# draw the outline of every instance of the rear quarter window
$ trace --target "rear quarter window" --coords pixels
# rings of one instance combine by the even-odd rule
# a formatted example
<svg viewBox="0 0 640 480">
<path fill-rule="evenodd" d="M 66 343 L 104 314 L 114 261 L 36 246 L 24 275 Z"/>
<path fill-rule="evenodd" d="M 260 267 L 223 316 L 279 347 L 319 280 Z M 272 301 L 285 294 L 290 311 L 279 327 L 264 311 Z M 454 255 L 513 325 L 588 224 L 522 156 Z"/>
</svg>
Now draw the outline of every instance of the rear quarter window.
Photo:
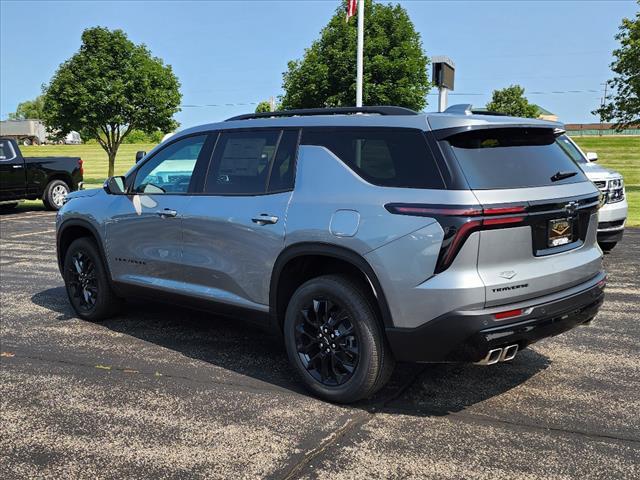
<svg viewBox="0 0 640 480">
<path fill-rule="evenodd" d="M 380 186 L 406 188 L 444 189 L 444 182 L 422 131 L 414 129 L 394 128 L 308 128 L 303 130 L 301 145 L 323 146 L 333 153 L 362 178 L 368 182 Z"/>
<path fill-rule="evenodd" d="M 443 142 L 451 148 L 471 189 L 495 189 L 518 188 L 558 185 L 588 181 L 581 169 L 568 151 L 556 141 L 556 136 L 552 128 L 496 128 L 470 131 L 454 135 Z M 559 172 L 571 172 L 576 174 L 569 177 L 554 181 L 552 177 Z"/>
</svg>

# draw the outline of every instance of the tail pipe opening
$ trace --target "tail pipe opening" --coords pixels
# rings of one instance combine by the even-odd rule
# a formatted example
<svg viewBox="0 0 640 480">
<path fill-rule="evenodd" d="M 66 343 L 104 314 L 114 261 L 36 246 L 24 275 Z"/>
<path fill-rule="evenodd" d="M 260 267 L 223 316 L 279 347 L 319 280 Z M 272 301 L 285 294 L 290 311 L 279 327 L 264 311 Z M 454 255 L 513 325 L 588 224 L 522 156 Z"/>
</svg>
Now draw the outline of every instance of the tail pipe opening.
<svg viewBox="0 0 640 480">
<path fill-rule="evenodd" d="M 512 360 L 515 358 L 519 349 L 519 344 L 514 344 L 508 346 L 499 348 L 491 349 L 483 359 L 475 364 L 482 365 L 492 365 L 500 362 L 504 362 Z"/>
</svg>

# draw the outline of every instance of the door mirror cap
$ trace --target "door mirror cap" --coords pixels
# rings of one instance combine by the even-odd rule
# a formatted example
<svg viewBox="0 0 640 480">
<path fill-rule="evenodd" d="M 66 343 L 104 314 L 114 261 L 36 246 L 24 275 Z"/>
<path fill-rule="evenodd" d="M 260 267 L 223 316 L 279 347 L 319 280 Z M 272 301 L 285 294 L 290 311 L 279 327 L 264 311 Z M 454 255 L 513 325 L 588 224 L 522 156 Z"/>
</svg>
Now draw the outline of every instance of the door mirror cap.
<svg viewBox="0 0 640 480">
<path fill-rule="evenodd" d="M 145 156 L 146 155 L 146 151 L 138 151 L 136 154 L 135 158 L 135 162 L 137 163 L 141 161 Z"/>
<path fill-rule="evenodd" d="M 587 152 L 586 155 L 588 161 L 592 162 L 596 162 L 598 160 L 598 156 L 597 153 L 593 152 Z"/>
<path fill-rule="evenodd" d="M 108 178 L 104 183 L 103 187 L 105 191 L 109 194 L 116 195 L 125 193 L 125 178 L 122 176 L 114 176 Z"/>
</svg>

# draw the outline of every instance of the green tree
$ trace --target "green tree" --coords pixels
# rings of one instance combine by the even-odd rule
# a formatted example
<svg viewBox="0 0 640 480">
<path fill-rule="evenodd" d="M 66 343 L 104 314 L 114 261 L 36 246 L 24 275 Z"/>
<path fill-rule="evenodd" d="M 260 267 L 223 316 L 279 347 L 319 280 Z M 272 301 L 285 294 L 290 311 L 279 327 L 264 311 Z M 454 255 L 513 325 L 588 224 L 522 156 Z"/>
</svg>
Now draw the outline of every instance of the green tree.
<svg viewBox="0 0 640 480">
<path fill-rule="evenodd" d="M 537 106 L 528 102 L 527 98 L 524 95 L 525 91 L 524 88 L 518 85 L 512 85 L 505 88 L 493 91 L 492 100 L 485 107 L 490 111 L 502 113 L 510 116 L 532 118 L 537 118 L 539 115 L 539 110 Z"/>
<path fill-rule="evenodd" d="M 82 44 L 78 52 L 60 66 L 44 91 L 45 122 L 50 130 L 65 133 L 76 129 L 85 139 L 94 138 L 107 153 L 109 162 L 108 175 L 113 176 L 115 158 L 120 145 L 132 131 L 137 130 L 150 134 L 156 131 L 172 131 L 178 126 L 172 116 L 178 111 L 181 98 L 179 90 L 180 84 L 169 65 L 164 65 L 161 59 L 152 56 L 146 45 L 134 45 L 121 30 L 111 31 L 101 26 L 85 30 L 82 35 Z"/>
<path fill-rule="evenodd" d="M 255 112 L 255 113 L 259 113 L 270 112 L 271 110 L 271 105 L 269 101 L 260 101 L 256 107 Z"/>
<path fill-rule="evenodd" d="M 42 94 L 33 100 L 29 100 L 19 103 L 15 113 L 9 113 L 8 118 L 11 120 L 40 119 L 44 118 L 44 100 Z"/>
<path fill-rule="evenodd" d="M 423 51 L 420 37 L 404 8 L 399 5 L 387 5 L 367 1 L 365 10 L 363 103 L 370 105 L 398 105 L 421 111 L 427 105 L 426 96 L 431 86 L 427 76 L 428 59 Z M 319 38 L 306 50 L 302 59 L 288 62 L 288 69 L 283 75 L 283 86 L 282 109 L 354 105 L 356 96 L 356 70 L 357 25 L 356 17 L 345 23 L 346 2 L 342 2 L 329 22 L 322 30 Z"/>
<path fill-rule="evenodd" d="M 616 129 L 621 130 L 629 125 L 640 123 L 640 10 L 633 19 L 624 18 L 615 39 L 620 42 L 620 47 L 613 51 L 615 59 L 610 66 L 615 75 L 608 83 L 614 93 L 605 100 L 612 100 L 591 113 L 600 115 L 601 121 L 616 121 Z"/>
</svg>

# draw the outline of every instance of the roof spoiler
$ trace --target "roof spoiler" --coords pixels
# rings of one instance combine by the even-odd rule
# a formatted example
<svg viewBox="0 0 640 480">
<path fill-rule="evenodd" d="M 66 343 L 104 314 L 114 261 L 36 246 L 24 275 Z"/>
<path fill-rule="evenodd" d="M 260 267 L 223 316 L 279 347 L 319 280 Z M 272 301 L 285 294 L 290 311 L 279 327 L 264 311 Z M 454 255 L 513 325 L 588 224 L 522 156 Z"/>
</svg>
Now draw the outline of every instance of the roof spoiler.
<svg viewBox="0 0 640 480">
<path fill-rule="evenodd" d="M 450 106 L 442 113 L 471 115 L 472 114 L 486 115 L 499 116 L 506 116 L 506 114 L 498 112 L 491 111 L 485 110 L 474 110 L 472 104 L 458 104 Z"/>
</svg>

